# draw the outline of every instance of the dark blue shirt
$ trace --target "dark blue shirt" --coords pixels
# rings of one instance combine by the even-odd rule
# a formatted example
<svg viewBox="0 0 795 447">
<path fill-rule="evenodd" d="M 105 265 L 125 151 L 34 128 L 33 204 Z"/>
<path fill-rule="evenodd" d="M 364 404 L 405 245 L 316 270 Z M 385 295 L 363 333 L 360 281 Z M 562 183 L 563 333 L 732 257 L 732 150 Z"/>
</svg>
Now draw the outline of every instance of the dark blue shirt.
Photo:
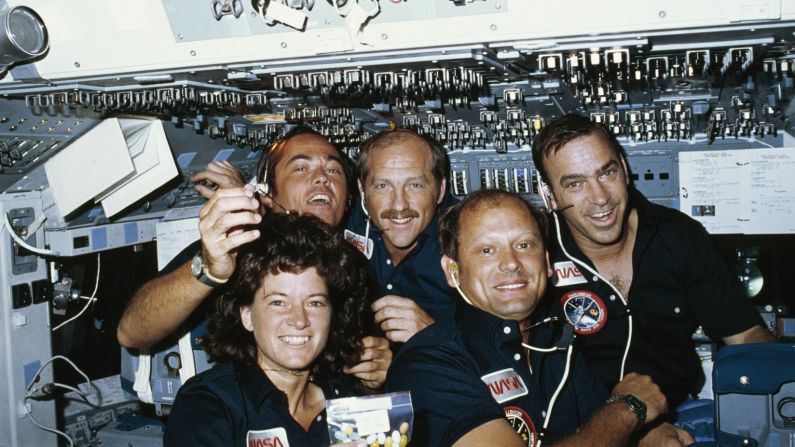
<svg viewBox="0 0 795 447">
<path fill-rule="evenodd" d="M 329 441 L 325 411 L 315 418 L 307 431 L 290 415 L 285 394 L 274 386 L 263 371 L 256 365 L 237 368 L 229 364 L 220 364 L 190 379 L 180 388 L 170 414 L 164 437 L 164 446 L 248 446 L 253 445 L 272 446 L 329 446 Z M 280 444 L 275 442 L 274 436 L 278 436 Z M 249 443 L 258 440 L 263 443 Z"/>
<path fill-rule="evenodd" d="M 703 374 L 691 335 L 700 324 L 711 338 L 720 338 L 740 333 L 762 322 L 760 317 L 728 270 L 701 224 L 676 210 L 651 203 L 633 187 L 630 191 L 630 205 L 638 211 L 638 227 L 632 255 L 633 275 L 627 300 L 633 319 L 633 337 L 625 371 L 650 375 L 666 395 L 670 407 L 675 408 L 690 394 L 698 391 L 703 381 Z M 566 303 L 570 314 L 583 304 L 590 307 L 582 320 L 579 341 L 586 359 L 609 389 L 619 381 L 621 363 L 627 339 L 627 308 L 609 285 L 568 258 L 554 236 L 550 251 L 556 275 L 547 290 L 548 299 L 560 306 L 557 312 L 563 314 L 562 304 Z M 569 254 L 595 269 L 593 262 L 579 250 L 562 216 L 558 216 L 563 243 Z"/>
<path fill-rule="evenodd" d="M 417 244 L 405 258 L 395 267 L 392 262 L 386 248 L 382 233 L 370 222 L 369 238 L 372 242 L 372 254 L 369 259 L 376 275 L 380 290 L 380 296 L 395 295 L 412 299 L 435 320 L 452 319 L 455 311 L 455 304 L 458 298 L 455 290 L 448 285 L 441 267 L 441 254 L 437 239 L 439 216 L 448 207 L 458 202 L 450 194 L 446 194 L 432 221 L 418 236 Z M 362 241 L 366 233 L 366 217 L 361 207 L 360 200 L 354 200 L 355 205 L 352 210 L 346 227 L 345 236 L 349 241 L 352 233 L 359 236 Z M 363 244 L 355 244 L 361 250 Z"/>
<path fill-rule="evenodd" d="M 546 412 L 551 397 L 562 379 L 566 361 L 566 352 L 562 350 L 551 353 L 532 352 L 528 360 L 528 352 L 521 344 L 522 338 L 517 321 L 502 319 L 468 305 L 461 303 L 454 321 L 438 322 L 418 333 L 405 344 L 394 359 L 388 373 L 386 385 L 388 392 L 410 390 L 415 413 L 415 422 L 412 442 L 424 446 L 450 446 L 471 430 L 489 421 L 506 417 L 523 438 L 528 434 L 527 427 L 536 432 L 543 427 L 542 411 Z M 571 373 L 553 408 L 550 423 L 544 438 L 546 443 L 552 443 L 584 424 L 592 413 L 605 402 L 608 393 L 582 359 L 575 355 L 572 359 Z M 559 339 L 561 324 L 547 323 L 531 329 L 530 342 L 537 347 L 550 347 Z"/>
</svg>

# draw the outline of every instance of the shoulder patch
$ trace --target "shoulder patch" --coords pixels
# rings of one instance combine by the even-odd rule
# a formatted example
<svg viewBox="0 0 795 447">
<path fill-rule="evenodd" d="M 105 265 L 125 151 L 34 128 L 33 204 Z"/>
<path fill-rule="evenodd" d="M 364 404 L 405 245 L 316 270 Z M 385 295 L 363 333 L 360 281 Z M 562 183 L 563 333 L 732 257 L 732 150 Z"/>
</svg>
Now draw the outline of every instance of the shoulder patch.
<svg viewBox="0 0 795 447">
<path fill-rule="evenodd" d="M 506 418 L 511 425 L 523 441 L 530 447 L 534 447 L 537 439 L 537 431 L 532 419 L 523 409 L 515 406 L 507 406 L 503 408 Z"/>
<path fill-rule="evenodd" d="M 372 239 L 367 238 L 367 239 L 363 236 L 346 229 L 344 232 L 344 237 L 345 241 L 349 243 L 366 256 L 368 260 L 372 257 L 373 249 L 373 243 Z"/>
<path fill-rule="evenodd" d="M 528 390 L 520 375 L 513 368 L 509 368 L 487 374 L 480 378 L 484 382 L 497 403 L 501 404 L 508 401 L 528 394 Z"/>
<path fill-rule="evenodd" d="M 281 427 L 264 430 L 250 430 L 247 432 L 246 443 L 246 447 L 289 447 L 289 442 L 287 437 L 286 430 L 282 427 Z"/>
<path fill-rule="evenodd" d="M 553 266 L 554 272 L 554 276 L 553 283 L 555 287 L 563 287 L 576 284 L 582 284 L 588 282 L 579 269 L 572 261 L 555 262 Z"/>
<path fill-rule="evenodd" d="M 602 329 L 607 319 L 607 308 L 604 302 L 599 296 L 592 292 L 585 290 L 575 290 L 565 294 L 561 299 L 564 314 L 568 322 L 573 326 L 576 333 L 582 335 L 587 335 L 595 333 Z"/>
</svg>

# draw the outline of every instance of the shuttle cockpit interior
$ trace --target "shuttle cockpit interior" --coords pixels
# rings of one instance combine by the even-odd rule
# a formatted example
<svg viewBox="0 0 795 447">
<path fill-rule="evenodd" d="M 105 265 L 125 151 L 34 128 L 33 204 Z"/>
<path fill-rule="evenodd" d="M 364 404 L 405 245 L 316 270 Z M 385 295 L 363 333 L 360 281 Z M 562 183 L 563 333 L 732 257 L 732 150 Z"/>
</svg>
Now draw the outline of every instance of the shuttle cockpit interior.
<svg viewBox="0 0 795 447">
<path fill-rule="evenodd" d="M 624 147 L 634 186 L 653 202 L 682 211 L 705 226 L 724 259 L 771 331 L 786 345 L 795 341 L 795 294 L 786 279 L 795 262 L 795 0 L 536 2 L 517 0 L 177 0 L 97 1 L 0 0 L 0 353 L 0 446 L 161 445 L 162 425 L 181 382 L 209 365 L 201 354 L 201 334 L 192 333 L 148 354 L 120 348 L 115 328 L 130 296 L 184 246 L 198 238 L 197 217 L 204 200 L 193 188 L 192 176 L 214 161 L 227 161 L 248 180 L 255 175 L 263 149 L 298 124 L 310 125 L 355 161 L 362 142 L 384 129 L 408 128 L 443 143 L 450 160 L 448 187 L 457 198 L 487 187 L 517 192 L 539 205 L 538 178 L 529 147 L 548 121 L 575 112 L 605 126 Z M 795 363 L 792 349 L 779 354 L 790 381 L 768 390 L 731 393 L 718 402 L 717 427 L 756 446 L 795 446 Z M 703 391 L 712 398 L 721 393 L 710 380 L 716 348 L 701 332 L 693 335 L 708 380 Z M 731 364 L 748 381 L 742 359 Z"/>
</svg>

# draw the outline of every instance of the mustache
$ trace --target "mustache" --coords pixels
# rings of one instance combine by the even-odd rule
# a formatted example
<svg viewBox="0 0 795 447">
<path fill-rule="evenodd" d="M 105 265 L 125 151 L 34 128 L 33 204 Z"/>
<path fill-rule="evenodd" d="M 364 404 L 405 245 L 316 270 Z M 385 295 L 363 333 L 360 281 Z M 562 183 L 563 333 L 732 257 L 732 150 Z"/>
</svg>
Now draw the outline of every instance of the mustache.
<svg viewBox="0 0 795 447">
<path fill-rule="evenodd" d="M 380 214 L 380 218 L 385 219 L 396 219 L 415 218 L 419 218 L 419 212 L 413 209 L 407 209 L 401 210 L 389 209 L 384 211 Z"/>
</svg>

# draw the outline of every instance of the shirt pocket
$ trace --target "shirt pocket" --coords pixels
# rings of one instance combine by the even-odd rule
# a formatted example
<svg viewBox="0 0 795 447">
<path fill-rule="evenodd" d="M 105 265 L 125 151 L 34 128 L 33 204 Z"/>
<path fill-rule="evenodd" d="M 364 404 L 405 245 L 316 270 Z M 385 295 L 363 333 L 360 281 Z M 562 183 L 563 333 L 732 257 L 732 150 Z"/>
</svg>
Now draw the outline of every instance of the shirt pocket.
<svg viewBox="0 0 795 447">
<path fill-rule="evenodd" d="M 644 302 L 641 310 L 633 309 L 635 324 L 639 331 L 639 336 L 648 337 L 649 340 L 654 340 L 654 344 L 662 346 L 672 346 L 689 344 L 692 338 L 692 334 L 695 329 L 695 323 L 688 310 L 684 297 L 665 292 L 653 294 L 651 299 Z"/>
</svg>

